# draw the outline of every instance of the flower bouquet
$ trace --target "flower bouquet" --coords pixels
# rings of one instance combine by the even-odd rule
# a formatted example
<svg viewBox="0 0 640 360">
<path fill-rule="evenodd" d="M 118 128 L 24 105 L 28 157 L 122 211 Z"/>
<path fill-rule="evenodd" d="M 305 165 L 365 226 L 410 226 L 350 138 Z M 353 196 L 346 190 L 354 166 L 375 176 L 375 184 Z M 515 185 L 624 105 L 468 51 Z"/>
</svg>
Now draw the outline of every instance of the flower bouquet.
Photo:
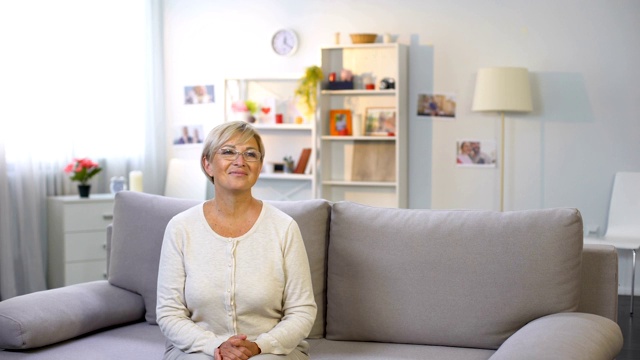
<svg viewBox="0 0 640 360">
<path fill-rule="evenodd" d="M 87 158 L 78 159 L 76 158 L 65 167 L 64 172 L 70 175 L 70 180 L 79 182 L 78 189 L 79 189 L 80 197 L 89 197 L 90 186 L 88 183 L 92 177 L 99 173 L 102 169 L 99 164 Z"/>
</svg>

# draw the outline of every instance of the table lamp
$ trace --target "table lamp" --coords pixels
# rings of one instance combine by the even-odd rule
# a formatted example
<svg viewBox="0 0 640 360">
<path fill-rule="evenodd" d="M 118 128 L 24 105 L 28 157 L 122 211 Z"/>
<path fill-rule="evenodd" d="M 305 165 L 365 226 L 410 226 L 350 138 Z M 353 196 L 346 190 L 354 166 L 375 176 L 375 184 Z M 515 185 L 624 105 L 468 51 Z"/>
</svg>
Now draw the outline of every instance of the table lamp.
<svg viewBox="0 0 640 360">
<path fill-rule="evenodd" d="M 528 71 L 526 68 L 509 67 L 496 67 L 494 68 L 485 68 L 479 69 L 477 74 L 475 91 L 472 108 L 473 111 L 492 112 L 499 112 L 501 116 L 500 189 L 500 211 L 504 211 L 504 176 L 505 162 L 504 158 L 505 152 L 505 112 L 528 112 L 532 111 L 532 105 L 531 92 Z"/>
</svg>

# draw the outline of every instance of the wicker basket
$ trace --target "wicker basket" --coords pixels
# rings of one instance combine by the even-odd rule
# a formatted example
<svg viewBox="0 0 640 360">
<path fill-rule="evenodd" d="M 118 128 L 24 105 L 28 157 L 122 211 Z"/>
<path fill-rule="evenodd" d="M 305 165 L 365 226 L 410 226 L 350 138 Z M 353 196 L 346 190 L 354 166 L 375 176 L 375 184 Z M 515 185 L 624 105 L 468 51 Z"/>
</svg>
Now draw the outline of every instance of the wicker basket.
<svg viewBox="0 0 640 360">
<path fill-rule="evenodd" d="M 356 34 L 350 34 L 351 39 L 353 44 L 355 44 L 374 43 L 376 41 L 378 34 L 373 34 L 360 33 Z"/>
</svg>

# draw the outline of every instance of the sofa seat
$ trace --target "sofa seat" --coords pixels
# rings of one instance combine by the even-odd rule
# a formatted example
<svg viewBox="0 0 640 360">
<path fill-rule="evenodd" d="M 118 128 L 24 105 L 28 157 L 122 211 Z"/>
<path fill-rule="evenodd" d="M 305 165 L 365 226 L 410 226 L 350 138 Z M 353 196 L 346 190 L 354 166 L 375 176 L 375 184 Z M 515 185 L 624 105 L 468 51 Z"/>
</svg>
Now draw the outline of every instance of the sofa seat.
<svg viewBox="0 0 640 360">
<path fill-rule="evenodd" d="M 110 360 L 114 359 L 123 360 L 156 360 L 162 358 L 165 346 L 165 339 L 157 325 L 151 325 L 146 322 L 140 322 L 113 328 L 44 347 L 25 351 L 5 351 L 0 353 L 0 358 L 10 360 L 18 359 L 39 360 L 62 360 L 85 359 L 87 353 L 91 352 L 91 360 Z M 367 342 L 335 341 L 323 339 L 308 339 L 312 360 L 333 360 L 337 359 L 350 360 L 378 359 L 382 360 L 411 359 L 485 360 L 490 358 L 495 350 L 457 348 L 453 347 Z"/>
<path fill-rule="evenodd" d="M 399 359 L 413 360 L 417 359 L 430 360 L 444 359 L 451 360 L 487 360 L 496 352 L 494 350 L 463 348 L 455 347 L 384 343 L 370 342 L 337 341 L 322 339 L 308 339 L 310 346 L 311 359 L 316 360 L 333 360 L 337 359 L 346 360 L 401 360 Z"/>
<path fill-rule="evenodd" d="M 44 347 L 23 351 L 12 351 L 6 350 L 0 353 L 0 359 L 7 360 L 21 359 L 36 360 L 71 360 L 75 359 L 98 360 L 127 360 L 162 359 L 165 347 L 165 339 L 157 325 L 151 325 L 144 321 L 115 327 Z"/>
</svg>

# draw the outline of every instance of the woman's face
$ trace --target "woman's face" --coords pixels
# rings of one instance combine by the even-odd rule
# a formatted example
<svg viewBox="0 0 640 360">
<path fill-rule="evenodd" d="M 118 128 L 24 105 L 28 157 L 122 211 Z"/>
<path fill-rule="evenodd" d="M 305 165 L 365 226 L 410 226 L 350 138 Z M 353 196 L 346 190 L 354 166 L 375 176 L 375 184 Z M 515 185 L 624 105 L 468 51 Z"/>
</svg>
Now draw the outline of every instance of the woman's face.
<svg viewBox="0 0 640 360">
<path fill-rule="evenodd" d="M 259 157 L 254 161 L 247 161 L 241 153 L 234 160 L 223 156 L 221 152 L 229 153 L 235 151 L 242 153 L 259 154 L 259 149 L 257 141 L 252 137 L 247 143 L 237 143 L 239 136 L 234 136 L 227 142 L 216 152 L 210 160 L 202 159 L 205 163 L 205 170 L 209 176 L 213 176 L 216 189 L 226 189 L 232 191 L 243 191 L 251 189 L 257 180 L 262 168 L 262 163 Z"/>
<path fill-rule="evenodd" d="M 468 142 L 464 142 L 461 147 L 461 153 L 464 154 L 470 154 L 471 152 L 471 146 Z"/>
</svg>

